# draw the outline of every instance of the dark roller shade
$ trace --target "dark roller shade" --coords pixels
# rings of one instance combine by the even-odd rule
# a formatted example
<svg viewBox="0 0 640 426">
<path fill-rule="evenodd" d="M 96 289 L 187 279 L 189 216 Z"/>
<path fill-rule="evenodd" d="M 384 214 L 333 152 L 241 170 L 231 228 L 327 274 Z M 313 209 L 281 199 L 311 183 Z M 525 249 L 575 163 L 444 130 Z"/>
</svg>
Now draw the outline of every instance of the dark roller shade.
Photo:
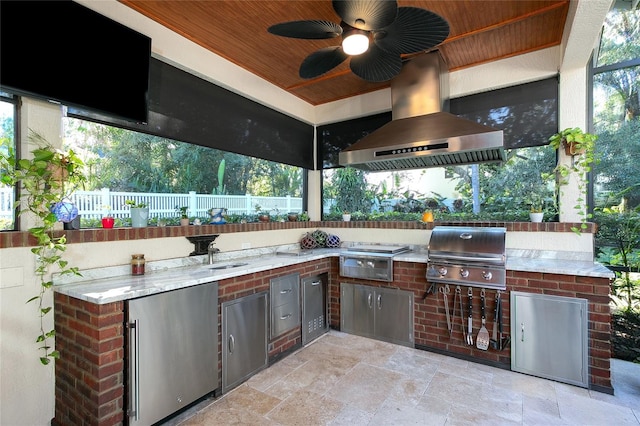
<svg viewBox="0 0 640 426">
<path fill-rule="evenodd" d="M 154 58 L 152 58 L 150 67 L 149 116 L 147 125 L 128 122 L 76 108 L 69 108 L 69 115 L 102 123 L 175 140 L 213 148 L 313 170 L 313 126 L 295 119 Z"/>
<path fill-rule="evenodd" d="M 538 81 L 453 99 L 450 103 L 450 112 L 476 122 L 503 130 L 504 134 L 504 144 L 506 149 L 529 147 L 548 144 L 548 137 L 558 131 L 558 81 L 557 77 Z"/>
<path fill-rule="evenodd" d="M 548 144 L 548 137 L 558 131 L 558 78 L 554 77 L 548 79 L 453 99 L 450 100 L 450 112 L 454 114 L 478 123 L 490 126 L 504 131 L 504 144 L 507 149 L 528 147 Z M 319 166 L 325 169 L 339 167 L 338 158 L 339 152 L 391 120 L 391 112 L 320 126 L 317 129 L 319 157 Z"/>
<path fill-rule="evenodd" d="M 317 127 L 319 156 L 318 154 L 318 169 L 326 169 L 339 167 L 338 155 L 340 151 L 346 148 L 365 136 L 381 127 L 392 120 L 391 112 L 386 112 L 380 114 L 324 125 Z"/>
</svg>

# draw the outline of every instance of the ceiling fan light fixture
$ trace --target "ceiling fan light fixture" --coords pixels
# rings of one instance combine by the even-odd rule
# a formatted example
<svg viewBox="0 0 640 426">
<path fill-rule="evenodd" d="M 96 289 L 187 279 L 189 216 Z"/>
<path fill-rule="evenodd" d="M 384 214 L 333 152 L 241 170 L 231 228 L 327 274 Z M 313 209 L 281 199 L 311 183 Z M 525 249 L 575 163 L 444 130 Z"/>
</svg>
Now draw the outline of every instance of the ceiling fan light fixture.
<svg viewBox="0 0 640 426">
<path fill-rule="evenodd" d="M 352 56 L 359 55 L 367 51 L 369 46 L 369 37 L 368 32 L 360 30 L 354 29 L 344 33 L 342 48 L 345 53 Z"/>
</svg>

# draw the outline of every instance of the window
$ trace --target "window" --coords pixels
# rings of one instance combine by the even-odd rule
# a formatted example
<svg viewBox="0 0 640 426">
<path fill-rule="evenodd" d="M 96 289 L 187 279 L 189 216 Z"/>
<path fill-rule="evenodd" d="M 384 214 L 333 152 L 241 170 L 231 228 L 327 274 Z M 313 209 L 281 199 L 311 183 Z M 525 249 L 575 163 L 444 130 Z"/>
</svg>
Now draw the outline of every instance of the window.
<svg viewBox="0 0 640 426">
<path fill-rule="evenodd" d="M 16 109 L 17 99 L 6 93 L 0 92 L 0 149 L 3 153 L 7 153 L 9 149 L 15 150 Z M 14 206 L 14 201 L 16 197 L 16 188 L 7 186 L 0 183 L 0 231 L 5 230 L 13 230 L 16 226 L 16 216 Z"/>
<path fill-rule="evenodd" d="M 593 70 L 593 121 L 594 131 L 599 137 L 596 148 L 602 162 L 595 167 L 594 194 L 596 211 L 605 207 L 618 206 L 630 209 L 640 206 L 640 182 L 638 175 L 640 160 L 640 10 L 627 10 L 614 8 L 608 14 L 604 24 L 599 48 L 594 57 L 595 66 Z"/>
<path fill-rule="evenodd" d="M 338 152 L 389 121 L 391 114 L 384 114 L 318 127 L 318 137 L 323 168 L 323 219 L 337 219 L 342 211 L 348 210 L 354 219 L 365 217 L 371 219 L 414 220 L 426 209 L 437 210 L 436 217 L 454 219 L 529 220 L 529 210 L 542 206 L 547 221 L 557 218 L 554 191 L 554 181 L 550 175 L 555 165 L 555 152 L 547 147 L 549 135 L 557 132 L 557 78 L 544 80 L 451 100 L 451 112 L 467 119 L 504 130 L 507 160 L 503 165 L 491 164 L 470 165 L 390 172 L 364 172 L 350 168 L 336 169 Z"/>
<path fill-rule="evenodd" d="M 177 224 L 179 220 L 178 208 L 187 207 L 189 217 L 208 224 L 210 218 L 208 211 L 212 208 L 226 208 L 229 222 L 255 221 L 258 211 L 270 213 L 272 220 L 283 220 L 288 212 L 301 212 L 305 209 L 304 194 L 306 171 L 302 168 L 182 142 L 147 134 L 68 117 L 65 121 L 65 148 L 71 148 L 82 157 L 88 167 L 89 183 L 83 191 L 76 191 L 72 201 L 79 209 L 82 227 L 99 227 L 101 218 L 108 213 L 116 219 L 116 226 L 129 225 L 130 217 L 125 201 L 131 198 L 150 207 L 150 224 Z"/>
</svg>

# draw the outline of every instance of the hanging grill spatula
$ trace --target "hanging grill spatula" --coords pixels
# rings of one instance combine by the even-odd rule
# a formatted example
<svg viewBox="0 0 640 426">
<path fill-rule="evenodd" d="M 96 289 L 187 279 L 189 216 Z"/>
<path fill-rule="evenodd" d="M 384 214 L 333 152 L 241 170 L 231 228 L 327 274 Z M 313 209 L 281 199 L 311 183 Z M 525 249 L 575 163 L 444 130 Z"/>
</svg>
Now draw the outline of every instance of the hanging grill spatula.
<svg viewBox="0 0 640 426">
<path fill-rule="evenodd" d="M 473 292 L 471 287 L 469 287 L 468 290 L 468 332 L 466 337 L 467 341 L 467 345 L 472 346 L 473 346 L 473 330 L 472 332 L 473 327 L 472 306 Z"/>
<path fill-rule="evenodd" d="M 485 308 L 485 289 L 483 288 L 480 293 L 481 309 L 481 318 L 482 324 L 480 329 L 476 338 L 476 348 L 483 350 L 487 350 L 489 346 L 490 341 L 490 337 L 488 331 L 486 327 Z"/>
</svg>

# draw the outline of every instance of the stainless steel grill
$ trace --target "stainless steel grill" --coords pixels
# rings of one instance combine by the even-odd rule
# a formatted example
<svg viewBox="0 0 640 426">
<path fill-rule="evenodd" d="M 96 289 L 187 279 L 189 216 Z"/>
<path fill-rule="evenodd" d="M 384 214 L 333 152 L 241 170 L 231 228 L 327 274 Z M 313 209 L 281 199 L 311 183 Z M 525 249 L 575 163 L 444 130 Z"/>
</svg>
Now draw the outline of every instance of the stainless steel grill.
<svg viewBox="0 0 640 426">
<path fill-rule="evenodd" d="M 429 282 L 443 283 L 506 290 L 506 229 L 499 227 L 458 227 L 436 226 L 432 231 L 428 247 L 428 261 L 426 277 Z"/>
<path fill-rule="evenodd" d="M 386 245 L 372 244 L 370 245 L 357 245 L 340 254 L 340 275 L 344 277 L 358 278 L 391 282 L 393 281 L 393 256 L 410 250 L 409 246 L 401 245 Z"/>
</svg>

